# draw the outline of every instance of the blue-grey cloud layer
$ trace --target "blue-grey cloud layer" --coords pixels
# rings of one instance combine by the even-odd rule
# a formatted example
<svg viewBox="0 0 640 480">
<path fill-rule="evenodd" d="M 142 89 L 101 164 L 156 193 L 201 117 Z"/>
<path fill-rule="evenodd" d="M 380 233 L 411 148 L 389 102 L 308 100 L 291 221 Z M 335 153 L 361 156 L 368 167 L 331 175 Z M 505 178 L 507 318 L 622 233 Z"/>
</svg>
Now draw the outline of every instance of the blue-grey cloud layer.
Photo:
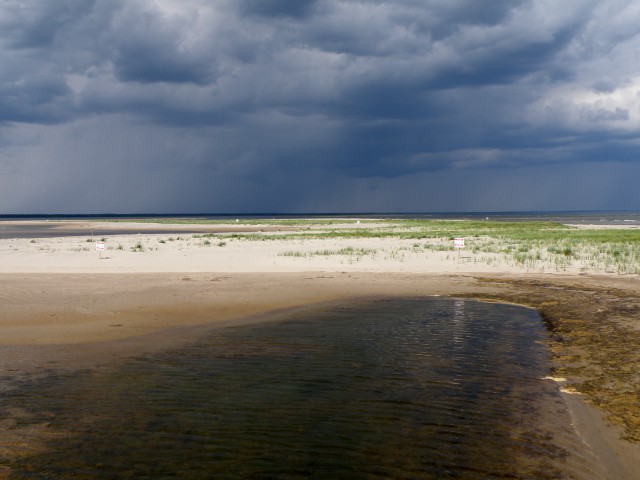
<svg viewBox="0 0 640 480">
<path fill-rule="evenodd" d="M 640 208 L 638 143 L 640 139 L 640 7 L 631 0 L 553 2 L 536 0 L 478 2 L 473 0 L 162 0 L 150 1 L 100 0 L 6 0 L 0 4 L 0 213 L 32 212 L 223 211 L 393 211 Z"/>
</svg>

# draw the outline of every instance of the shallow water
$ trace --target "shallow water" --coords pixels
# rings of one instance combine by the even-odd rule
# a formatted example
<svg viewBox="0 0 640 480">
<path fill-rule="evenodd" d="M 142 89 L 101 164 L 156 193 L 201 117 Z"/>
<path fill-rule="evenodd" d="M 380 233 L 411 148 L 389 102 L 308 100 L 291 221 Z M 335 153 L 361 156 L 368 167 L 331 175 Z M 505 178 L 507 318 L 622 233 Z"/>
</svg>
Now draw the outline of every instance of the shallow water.
<svg viewBox="0 0 640 480">
<path fill-rule="evenodd" d="M 25 448 L 0 449 L 0 463 L 11 478 L 287 478 L 419 478 L 592 478 L 587 455 L 571 429 L 569 416 L 554 383 L 542 378 L 549 374 L 547 335 L 537 313 L 525 308 L 455 299 L 425 298 L 385 300 L 319 309 L 309 314 L 295 314 L 281 322 L 213 330 L 194 344 L 76 373 L 54 372 L 44 378 L 25 380 L 4 393 L 0 402 L 3 426 L 15 432 Z"/>
</svg>

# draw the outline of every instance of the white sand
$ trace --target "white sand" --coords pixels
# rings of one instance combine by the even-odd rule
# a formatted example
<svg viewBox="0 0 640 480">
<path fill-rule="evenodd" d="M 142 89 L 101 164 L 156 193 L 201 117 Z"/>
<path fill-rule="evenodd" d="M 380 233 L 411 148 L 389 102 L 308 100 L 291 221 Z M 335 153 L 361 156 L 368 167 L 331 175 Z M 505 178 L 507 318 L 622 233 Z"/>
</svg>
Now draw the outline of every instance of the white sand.
<svg viewBox="0 0 640 480">
<path fill-rule="evenodd" d="M 578 274 L 581 268 L 579 264 L 559 267 L 541 264 L 534 267 L 518 264 L 506 256 L 498 253 L 473 253 L 469 249 L 437 251 L 430 248 L 435 242 L 424 240 L 404 240 L 396 238 L 350 239 L 301 239 L 279 240 L 250 240 L 218 236 L 202 238 L 192 234 L 142 234 L 105 236 L 64 237 L 29 239 L 0 239 L 0 273 L 106 273 L 179 272 L 273 272 L 336 271 L 431 273 L 545 273 Z M 96 242 L 105 237 L 105 250 L 101 253 L 96 250 Z M 439 241 L 434 244 L 440 248 L 448 248 Z"/>
</svg>

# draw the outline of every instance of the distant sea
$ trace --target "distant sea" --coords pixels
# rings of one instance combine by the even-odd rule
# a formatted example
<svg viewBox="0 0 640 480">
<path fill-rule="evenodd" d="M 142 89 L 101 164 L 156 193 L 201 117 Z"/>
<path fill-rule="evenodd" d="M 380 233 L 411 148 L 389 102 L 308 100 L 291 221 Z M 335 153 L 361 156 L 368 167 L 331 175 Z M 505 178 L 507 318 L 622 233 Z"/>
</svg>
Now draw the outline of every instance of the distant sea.
<svg viewBox="0 0 640 480">
<path fill-rule="evenodd" d="M 0 220 L 100 220 L 167 219 L 171 218 L 188 219 L 236 220 L 316 218 L 316 219 L 331 218 L 380 218 L 389 219 L 393 218 L 408 219 L 458 219 L 504 221 L 549 221 L 567 224 L 624 225 L 640 225 L 640 211 L 631 210 L 629 211 L 538 211 L 516 212 L 454 212 L 378 213 L 373 212 L 367 213 L 356 212 L 344 213 L 238 213 L 151 213 L 109 214 L 0 214 Z"/>
</svg>

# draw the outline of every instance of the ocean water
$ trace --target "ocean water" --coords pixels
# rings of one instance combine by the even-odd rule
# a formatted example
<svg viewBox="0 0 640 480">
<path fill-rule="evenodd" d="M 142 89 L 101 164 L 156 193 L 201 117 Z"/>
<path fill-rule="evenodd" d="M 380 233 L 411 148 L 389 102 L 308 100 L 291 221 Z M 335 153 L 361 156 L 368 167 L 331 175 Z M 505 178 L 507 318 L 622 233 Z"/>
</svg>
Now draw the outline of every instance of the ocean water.
<svg viewBox="0 0 640 480">
<path fill-rule="evenodd" d="M 517 306 L 436 297 L 364 301 L 338 306 L 323 306 L 303 314 L 293 313 L 277 322 L 210 330 L 189 344 L 78 371 L 52 371 L 36 378 L 2 379 L 12 385 L 0 396 L 0 423 L 11 442 L 0 443 L 0 469 L 8 478 L 155 479 L 392 479 L 595 478 L 589 466 L 591 459 L 571 427 L 571 420 L 555 384 L 543 378 L 551 373 L 546 331 L 537 312 Z"/>
</svg>

